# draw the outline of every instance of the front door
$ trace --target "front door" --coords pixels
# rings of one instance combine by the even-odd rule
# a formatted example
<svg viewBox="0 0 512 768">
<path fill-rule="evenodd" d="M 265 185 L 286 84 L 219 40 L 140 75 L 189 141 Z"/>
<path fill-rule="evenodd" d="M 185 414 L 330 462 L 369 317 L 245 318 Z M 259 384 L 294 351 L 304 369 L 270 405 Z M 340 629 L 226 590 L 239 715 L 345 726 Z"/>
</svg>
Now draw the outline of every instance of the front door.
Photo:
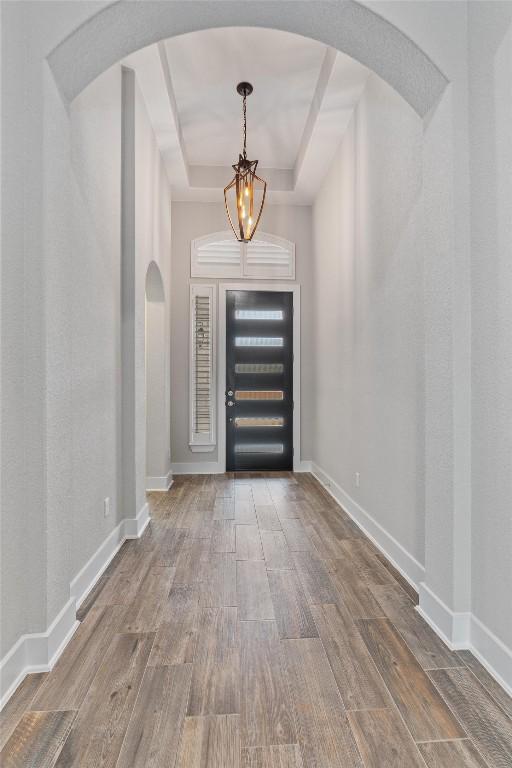
<svg viewBox="0 0 512 768">
<path fill-rule="evenodd" d="M 293 470 L 293 292 L 248 291 L 228 290 L 226 294 L 226 467 L 228 471 Z"/>
</svg>

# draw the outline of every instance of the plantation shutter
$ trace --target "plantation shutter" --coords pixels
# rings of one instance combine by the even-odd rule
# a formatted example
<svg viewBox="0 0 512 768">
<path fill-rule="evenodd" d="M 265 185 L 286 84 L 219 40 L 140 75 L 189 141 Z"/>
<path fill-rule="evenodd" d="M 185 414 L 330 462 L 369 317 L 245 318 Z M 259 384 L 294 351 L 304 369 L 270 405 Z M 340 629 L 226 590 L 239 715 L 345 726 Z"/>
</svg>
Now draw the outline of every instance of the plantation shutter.
<svg viewBox="0 0 512 768">
<path fill-rule="evenodd" d="M 213 451 L 215 444 L 215 285 L 191 285 L 190 315 L 191 339 L 190 370 L 190 447 L 192 451 Z"/>
<path fill-rule="evenodd" d="M 191 248 L 191 277 L 217 277 L 232 278 L 241 277 L 241 252 L 240 245 L 231 233 L 225 232 L 211 235 L 193 240 Z"/>
<path fill-rule="evenodd" d="M 246 244 L 239 243 L 230 232 L 220 232 L 192 240 L 191 245 L 191 260 L 190 271 L 191 277 L 212 278 L 275 279 L 295 279 L 295 244 L 283 238 L 258 231 L 252 241 Z"/>
<path fill-rule="evenodd" d="M 282 278 L 295 279 L 295 247 L 293 243 L 284 239 L 275 236 L 262 233 L 256 233 L 255 239 L 246 244 L 245 248 L 243 270 L 244 276 L 250 278 Z"/>
</svg>

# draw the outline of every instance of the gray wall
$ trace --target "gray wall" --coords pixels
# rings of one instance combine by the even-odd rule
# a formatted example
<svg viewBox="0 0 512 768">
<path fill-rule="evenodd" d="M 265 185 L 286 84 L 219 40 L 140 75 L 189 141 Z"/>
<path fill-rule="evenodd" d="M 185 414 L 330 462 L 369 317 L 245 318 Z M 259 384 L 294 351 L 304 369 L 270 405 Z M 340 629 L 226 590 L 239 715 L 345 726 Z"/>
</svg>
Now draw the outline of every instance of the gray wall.
<svg viewBox="0 0 512 768">
<path fill-rule="evenodd" d="M 424 353 L 422 213 L 422 123 L 415 113 L 392 89 L 375 75 L 371 75 L 346 135 L 316 201 L 313 214 L 315 311 L 314 316 L 315 384 L 314 461 L 415 558 L 424 564 Z M 359 472 L 359 488 L 354 477 Z"/>
<path fill-rule="evenodd" d="M 9 185 L 2 199 L 2 319 L 3 349 L 9 348 L 2 366 L 2 419 L 1 656 L 25 633 L 44 632 L 70 599 L 70 583 L 122 518 L 134 516 L 122 502 L 120 481 L 121 195 L 121 68 L 118 64 L 99 77 L 69 105 L 64 104 L 44 61 L 48 49 L 82 16 L 63 6 L 57 19 L 44 15 L 44 4 L 2 6 L 2 54 L 12 72 L 2 101 L 11 116 L 2 137 L 2 183 Z M 139 398 L 137 408 L 138 431 L 144 434 L 138 442 L 138 508 L 145 503 L 144 283 L 147 266 L 151 260 L 158 262 L 164 281 L 169 281 L 170 249 L 170 190 L 140 94 L 135 95 L 134 158 L 138 196 L 135 202 L 139 291 L 137 321 Z M 111 514 L 104 518 L 103 499 L 111 497 Z M 30 12 L 31 24 L 25 27 L 25 12 Z"/>
<path fill-rule="evenodd" d="M 2 504 L 3 519 L 8 527 L 2 537 L 3 556 L 2 643 L 3 652 L 24 632 L 45 630 L 70 598 L 70 582 L 122 516 L 118 506 L 117 471 L 117 385 L 120 282 L 120 162 L 121 108 L 120 67 L 113 68 L 103 75 L 76 99 L 68 114 L 50 77 L 43 77 L 47 109 L 44 147 L 52 157 L 46 180 L 44 207 L 45 220 L 41 281 L 36 286 L 36 272 L 31 275 L 32 288 L 47 307 L 47 319 L 42 329 L 43 339 L 35 332 L 31 344 L 41 343 L 42 362 L 46 375 L 43 412 L 47 421 L 39 436 L 35 422 L 27 432 L 18 424 L 18 430 L 27 435 L 32 450 L 18 470 L 40 480 L 39 496 L 33 500 L 25 497 L 23 475 L 18 475 L 16 504 Z M 42 374 L 30 358 L 19 385 L 19 396 L 23 396 L 33 376 Z M 103 498 L 110 495 L 113 509 L 109 518 L 103 517 Z M 25 323 L 29 323 L 34 306 L 26 306 Z M 25 411 L 20 402 L 17 421 Z M 35 594 L 39 604 L 31 605 Z"/>
<path fill-rule="evenodd" d="M 210 453 L 192 453 L 188 447 L 189 355 L 189 286 L 191 282 L 190 273 L 190 244 L 194 238 L 227 229 L 226 213 L 223 203 L 205 203 L 173 202 L 172 211 L 171 372 L 171 454 L 173 463 L 217 461 L 217 451 Z M 301 459 L 310 459 L 312 446 L 312 399 L 313 370 L 309 362 L 312 352 L 312 281 L 311 207 L 306 206 L 266 205 L 259 226 L 260 230 L 286 238 L 296 243 L 296 280 L 301 286 L 301 359 L 303 363 L 301 373 Z M 198 282 L 228 282 L 206 279 Z"/>
<path fill-rule="evenodd" d="M 19 3 L 1 5 L 2 107 L 2 169 L 1 284 L 1 389 L 2 393 L 1 432 L 2 463 L 1 468 L 1 655 L 25 632 L 43 630 L 46 624 L 46 591 L 45 576 L 46 552 L 44 508 L 44 443 L 45 421 L 43 380 L 45 375 L 43 348 L 44 326 L 42 320 L 44 313 L 42 282 L 43 265 L 36 244 L 41 230 L 40 191 L 27 192 L 28 180 L 37 174 L 41 163 L 34 162 L 42 142 L 40 124 L 36 128 L 28 110 L 27 91 L 35 99 L 35 86 L 41 87 L 38 70 L 26 67 L 25 50 L 30 44 L 24 41 L 25 26 Z M 24 218 L 27 206 L 31 207 L 32 223 L 28 228 Z M 41 119 L 41 98 L 31 103 Z M 41 52 L 35 46 L 31 48 L 36 56 Z M 25 75 L 20 83 L 20 73 Z"/>
<path fill-rule="evenodd" d="M 118 372 L 120 351 L 121 189 L 121 68 L 114 67 L 91 84 L 72 104 L 70 133 L 75 199 L 73 208 L 78 235 L 70 253 L 72 275 L 69 308 L 71 316 L 70 340 L 71 352 L 71 432 L 68 447 L 71 464 L 70 487 L 66 513 L 62 514 L 59 524 L 67 518 L 72 521 L 68 570 L 59 581 L 62 591 L 67 590 L 54 605 L 54 614 L 69 595 L 69 582 L 121 518 L 117 457 L 118 449 L 117 419 L 119 404 Z M 104 518 L 103 501 L 106 496 L 111 498 L 111 516 Z M 57 590 L 53 589 L 48 594 L 53 600 Z M 56 307 L 57 312 L 62 313 L 62 307 Z"/>
<path fill-rule="evenodd" d="M 512 589 L 512 132 L 512 5 L 508 3 L 486 3 L 472 2 L 469 7 L 470 121 L 471 150 L 472 348 L 472 600 L 474 615 L 512 649 L 512 612 L 510 608 Z"/>
</svg>

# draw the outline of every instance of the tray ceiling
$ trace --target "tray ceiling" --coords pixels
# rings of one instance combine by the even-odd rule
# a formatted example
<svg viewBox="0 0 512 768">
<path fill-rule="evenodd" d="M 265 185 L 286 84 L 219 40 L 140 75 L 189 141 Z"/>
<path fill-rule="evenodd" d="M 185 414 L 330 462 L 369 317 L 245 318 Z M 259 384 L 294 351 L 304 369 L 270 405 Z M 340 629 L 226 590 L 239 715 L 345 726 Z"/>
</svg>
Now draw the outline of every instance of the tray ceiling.
<svg viewBox="0 0 512 768">
<path fill-rule="evenodd" d="M 259 168 L 268 182 L 269 202 L 311 203 L 337 148 L 364 87 L 368 72 L 362 65 L 314 40 L 275 30 L 252 28 L 225 28 L 187 34 L 138 51 L 122 63 L 134 69 L 165 161 L 175 199 L 211 201 L 222 200 L 222 189 L 232 176 L 231 164 L 236 161 L 241 145 L 241 98 L 236 92 L 236 83 L 249 79 L 255 90 L 248 100 L 248 156 L 259 161 Z"/>
</svg>

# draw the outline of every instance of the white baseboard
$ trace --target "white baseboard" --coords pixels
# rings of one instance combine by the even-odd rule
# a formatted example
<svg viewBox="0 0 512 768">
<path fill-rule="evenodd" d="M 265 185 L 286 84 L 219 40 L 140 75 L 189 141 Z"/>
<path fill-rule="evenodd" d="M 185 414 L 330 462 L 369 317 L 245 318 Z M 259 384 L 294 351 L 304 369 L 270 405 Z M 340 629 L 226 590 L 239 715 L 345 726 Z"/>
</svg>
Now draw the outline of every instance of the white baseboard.
<svg viewBox="0 0 512 768">
<path fill-rule="evenodd" d="M 419 586 L 419 604 L 416 610 L 448 646 L 452 650 L 464 649 L 469 647 L 471 626 L 471 612 L 454 612 L 422 581 Z"/>
<path fill-rule="evenodd" d="M 508 694 L 512 696 L 512 650 L 505 645 L 500 639 L 473 614 L 469 612 L 453 612 L 426 584 L 420 583 L 420 601 L 417 611 L 446 644 L 452 650 L 469 649 L 473 654 Z"/>
<path fill-rule="evenodd" d="M 168 491 L 172 485 L 173 479 L 173 473 L 170 469 L 166 476 L 160 477 L 146 477 L 146 491 Z"/>
<path fill-rule="evenodd" d="M 342 507 L 368 537 L 412 586 L 417 590 L 425 575 L 425 569 L 411 554 L 347 493 L 325 472 L 313 462 L 311 472 L 329 493 Z"/>
<path fill-rule="evenodd" d="M 124 539 L 135 539 L 140 537 L 150 521 L 149 508 L 148 503 L 145 503 L 135 518 L 125 518 L 122 522 Z"/>
<path fill-rule="evenodd" d="M 79 623 L 76 619 L 76 608 L 74 600 L 70 599 L 63 608 L 47 630 L 43 632 L 23 635 L 0 662 L 0 710 L 4 707 L 26 675 L 30 673 L 50 671 L 78 627 Z"/>
<path fill-rule="evenodd" d="M 149 521 L 149 508 L 147 502 L 135 518 L 124 519 L 108 536 L 70 584 L 70 598 L 66 604 L 45 632 L 22 635 L 0 662 L 0 710 L 2 709 L 27 674 L 51 670 L 79 625 L 76 616 L 76 609 L 90 592 L 125 540 L 140 537 Z"/>
<path fill-rule="evenodd" d="M 207 461 L 203 462 L 196 462 L 174 463 L 172 465 L 172 470 L 173 474 L 220 474 L 225 472 L 224 468 L 219 461 Z"/>
<path fill-rule="evenodd" d="M 294 472 L 303 473 L 312 473 L 312 462 L 309 460 L 300 460 L 294 467 Z"/>
<path fill-rule="evenodd" d="M 79 607 L 108 566 L 126 539 L 139 538 L 149 522 L 149 507 L 146 502 L 135 518 L 126 518 L 109 534 L 96 551 L 71 582 L 70 587 L 70 596 L 75 599 L 77 608 Z"/>
<path fill-rule="evenodd" d="M 512 694 L 512 651 L 479 620 L 469 612 L 453 612 L 425 583 L 425 568 L 411 555 L 367 512 L 363 509 L 330 477 L 312 462 L 312 473 L 397 569 L 419 592 L 419 604 L 417 611 L 451 650 L 469 649 L 507 693 Z"/>
<path fill-rule="evenodd" d="M 471 615 L 471 636 L 470 649 L 474 655 L 511 697 L 512 695 L 512 650 L 505 645 L 499 638 L 474 615 Z"/>
</svg>

